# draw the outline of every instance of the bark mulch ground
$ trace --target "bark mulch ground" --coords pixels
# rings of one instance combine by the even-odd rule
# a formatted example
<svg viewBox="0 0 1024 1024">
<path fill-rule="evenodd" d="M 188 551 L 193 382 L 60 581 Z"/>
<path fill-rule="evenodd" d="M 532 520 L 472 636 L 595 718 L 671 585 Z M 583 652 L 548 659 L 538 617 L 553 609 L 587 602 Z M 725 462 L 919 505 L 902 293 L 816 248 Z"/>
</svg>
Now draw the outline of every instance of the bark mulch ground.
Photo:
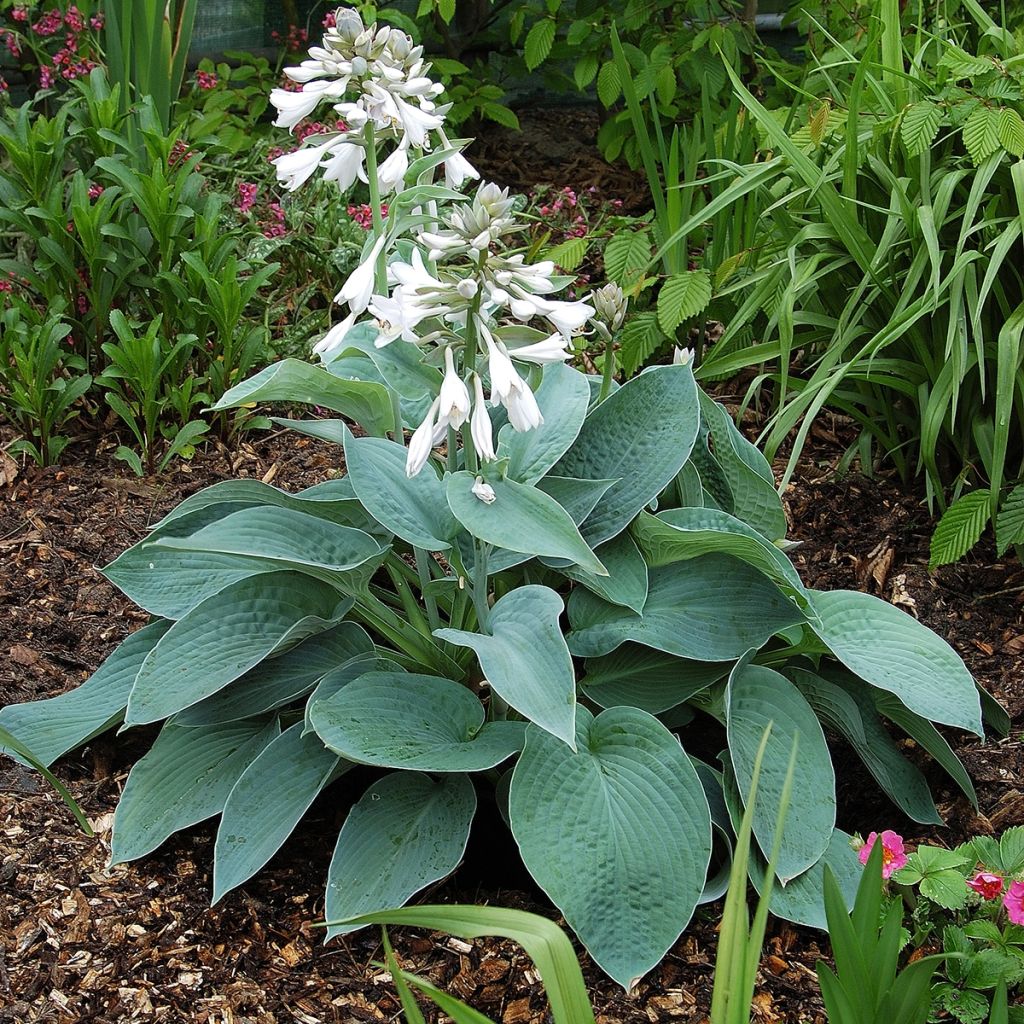
<svg viewBox="0 0 1024 1024">
<path fill-rule="evenodd" d="M 381 956 L 377 935 L 368 930 L 324 946 L 311 925 L 322 916 L 324 873 L 349 797 L 332 786 L 266 871 L 210 909 L 213 828 L 205 825 L 179 835 L 143 861 L 107 870 L 109 828 L 116 799 L 130 768 L 152 736 L 129 734 L 118 742 L 103 737 L 57 766 L 100 834 L 91 841 L 78 832 L 64 807 L 38 779 L 5 758 L 0 767 L 0 1022 L 161 1021 L 212 1024 L 265 1024 L 396 1020 L 399 1011 L 389 979 L 373 962 Z M 136 480 L 104 450 L 71 449 L 64 468 L 43 470 L 0 464 L 0 653 L 0 693 L 4 703 L 45 697 L 78 685 L 143 617 L 97 571 L 145 533 L 146 527 L 190 493 L 219 479 L 248 476 L 294 490 L 339 472 L 338 449 L 309 439 L 285 435 L 252 437 L 233 450 L 210 450 L 156 480 Z M 787 495 L 799 568 L 812 586 L 865 588 L 905 608 L 949 639 L 985 686 L 1006 703 L 1016 721 L 1011 740 L 985 744 L 957 737 L 957 745 L 980 789 L 980 814 L 936 779 L 950 828 L 934 835 L 944 841 L 1024 823 L 1024 755 L 1019 728 L 1024 709 L 1022 678 L 1024 572 L 1015 560 L 996 560 L 991 549 L 932 575 L 926 567 L 930 518 L 890 477 L 833 479 L 836 450 L 826 430 Z M 507 1024 L 546 1020 L 546 1001 L 529 959 L 510 942 L 457 940 L 410 930 L 395 930 L 400 961 Z M 628 998 L 583 960 L 600 1024 L 703 1020 L 708 1011 L 717 918 L 715 908 L 704 910 L 664 962 Z M 772 926 L 755 1008 L 757 1020 L 822 1021 L 813 974 L 820 936 L 777 923 Z M 428 896 L 431 900 L 489 902 L 555 913 L 530 883 L 503 839 L 499 848 L 485 819 L 477 824 L 465 867 Z M 919 839 L 925 835 L 876 795 L 858 764 L 837 747 L 843 826 L 851 830 L 896 827 Z"/>
</svg>

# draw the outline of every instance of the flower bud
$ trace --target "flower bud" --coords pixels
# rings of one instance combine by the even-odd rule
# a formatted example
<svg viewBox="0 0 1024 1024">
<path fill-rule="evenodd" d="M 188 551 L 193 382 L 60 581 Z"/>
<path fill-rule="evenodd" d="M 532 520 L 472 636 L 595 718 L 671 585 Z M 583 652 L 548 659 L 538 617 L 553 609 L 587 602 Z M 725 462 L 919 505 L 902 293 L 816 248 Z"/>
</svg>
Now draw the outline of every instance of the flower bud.
<svg viewBox="0 0 1024 1024">
<path fill-rule="evenodd" d="M 605 321 L 611 330 L 617 330 L 622 326 L 626 315 L 628 302 L 620 286 L 612 281 L 593 292 L 592 300 L 598 316 Z"/>
<path fill-rule="evenodd" d="M 335 32 L 345 42 L 352 44 L 363 31 L 364 27 L 358 12 L 351 8 L 338 8 L 335 14 Z"/>
<path fill-rule="evenodd" d="M 351 64 L 353 76 L 361 77 L 366 74 L 368 65 L 366 59 L 361 56 L 357 55 L 352 58 Z"/>
<path fill-rule="evenodd" d="M 478 290 L 477 282 L 471 278 L 465 278 L 458 282 L 456 289 L 461 297 L 469 301 L 474 298 Z"/>
</svg>

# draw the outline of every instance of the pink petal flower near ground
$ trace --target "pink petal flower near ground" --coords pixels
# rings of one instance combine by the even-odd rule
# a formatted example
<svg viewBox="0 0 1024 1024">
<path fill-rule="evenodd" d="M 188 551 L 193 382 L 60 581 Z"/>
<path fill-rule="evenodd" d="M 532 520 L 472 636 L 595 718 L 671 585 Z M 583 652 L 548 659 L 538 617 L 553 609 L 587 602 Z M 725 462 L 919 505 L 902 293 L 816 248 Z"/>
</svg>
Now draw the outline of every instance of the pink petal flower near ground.
<svg viewBox="0 0 1024 1024">
<path fill-rule="evenodd" d="M 1004 884 L 1002 877 L 996 874 L 985 871 L 978 871 L 973 878 L 967 881 L 966 885 L 987 900 L 994 900 L 1002 893 Z"/>
<path fill-rule="evenodd" d="M 882 874 L 884 879 L 890 878 L 893 873 L 906 865 L 907 861 L 902 837 L 891 830 L 884 830 L 879 837 L 879 833 L 872 831 L 859 853 L 859 859 L 862 864 L 866 864 L 876 841 L 880 838 L 882 843 L 883 852 L 882 857 Z"/>
<path fill-rule="evenodd" d="M 1003 897 L 1003 903 L 1010 921 L 1015 924 L 1024 925 L 1024 882 L 1014 881 L 1010 885 Z"/>
</svg>

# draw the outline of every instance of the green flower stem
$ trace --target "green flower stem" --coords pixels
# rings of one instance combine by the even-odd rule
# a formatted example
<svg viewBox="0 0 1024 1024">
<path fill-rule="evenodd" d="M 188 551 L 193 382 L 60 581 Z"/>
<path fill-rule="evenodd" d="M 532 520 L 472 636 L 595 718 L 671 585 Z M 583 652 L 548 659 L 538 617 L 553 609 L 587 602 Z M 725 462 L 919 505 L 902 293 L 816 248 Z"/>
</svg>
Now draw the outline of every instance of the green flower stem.
<svg viewBox="0 0 1024 1024">
<path fill-rule="evenodd" d="M 488 590 L 488 572 L 487 565 L 490 546 L 474 537 L 474 557 L 473 598 L 480 630 L 486 632 L 489 619 Z"/>
<path fill-rule="evenodd" d="M 399 597 L 408 620 L 419 632 L 426 636 L 430 636 L 430 628 L 408 583 L 401 573 L 391 565 L 387 565 L 387 570 L 395 590 Z"/>
<path fill-rule="evenodd" d="M 421 594 L 426 610 L 429 627 L 431 632 L 441 627 L 437 603 L 429 588 L 431 581 L 430 564 L 433 560 L 430 553 L 420 548 L 414 548 L 416 567 L 419 579 Z"/>
<path fill-rule="evenodd" d="M 364 134 L 366 166 L 374 235 L 375 242 L 384 234 L 383 218 L 378 176 L 376 142 L 372 121 L 368 121 L 365 127 Z M 386 252 L 382 249 L 378 257 L 375 270 L 375 291 L 382 292 L 386 287 Z"/>
<path fill-rule="evenodd" d="M 465 674 L 460 666 L 443 652 L 433 640 L 419 632 L 394 611 L 367 590 L 359 596 L 351 613 L 352 617 L 373 629 L 404 653 L 427 669 L 450 678 L 459 679 Z"/>
<path fill-rule="evenodd" d="M 609 329 L 606 334 L 605 356 L 602 377 L 602 381 L 598 399 L 599 403 L 609 396 L 616 369 L 616 360 L 614 351 L 613 336 Z"/>
</svg>

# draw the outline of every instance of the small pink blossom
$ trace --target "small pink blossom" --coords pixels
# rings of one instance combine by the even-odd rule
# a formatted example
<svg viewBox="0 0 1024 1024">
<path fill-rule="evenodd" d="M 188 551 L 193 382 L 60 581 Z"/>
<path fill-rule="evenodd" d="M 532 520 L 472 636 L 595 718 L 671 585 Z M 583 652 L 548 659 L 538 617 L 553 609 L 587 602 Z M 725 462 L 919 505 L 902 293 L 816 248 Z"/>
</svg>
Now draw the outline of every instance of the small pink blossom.
<svg viewBox="0 0 1024 1024">
<path fill-rule="evenodd" d="M 248 212 L 252 207 L 255 202 L 258 191 L 258 186 L 254 183 L 238 182 L 238 198 L 235 205 L 239 212 L 244 213 Z"/>
<path fill-rule="evenodd" d="M 332 11 L 327 13 L 323 19 L 322 24 L 324 28 L 332 28 L 336 27 L 336 13 Z"/>
<path fill-rule="evenodd" d="M 104 191 L 104 187 L 97 183 L 91 183 L 88 188 L 87 195 L 90 200 L 94 201 L 102 195 Z"/>
<path fill-rule="evenodd" d="M 202 70 L 198 70 L 196 77 L 197 84 L 200 90 L 213 90 L 218 84 L 218 80 L 216 74 Z"/>
<path fill-rule="evenodd" d="M 40 74 L 39 79 L 41 88 L 49 88 L 53 82 L 53 68 L 50 66 L 45 64 L 40 66 Z"/>
<path fill-rule="evenodd" d="M 893 873 L 906 865 L 907 861 L 902 837 L 891 830 L 885 830 L 880 835 L 876 832 L 872 831 L 864 845 L 860 850 L 859 857 L 861 864 L 866 864 L 876 841 L 880 838 L 882 843 L 882 874 L 884 879 L 890 878 Z"/>
<path fill-rule="evenodd" d="M 1003 903 L 1010 921 L 1015 924 L 1024 925 L 1024 882 L 1015 881 L 1010 884 L 1003 897 Z"/>
<path fill-rule="evenodd" d="M 373 224 L 373 213 L 370 204 L 363 204 L 361 205 L 349 205 L 347 208 L 348 215 L 357 225 L 365 230 L 370 230 Z M 386 204 L 382 204 L 381 209 L 382 217 L 387 217 L 388 213 L 388 208 Z"/>
<path fill-rule="evenodd" d="M 23 23 L 28 21 L 28 15 L 27 8 L 23 6 L 15 6 L 11 11 L 11 16 L 14 21 Z"/>
<path fill-rule="evenodd" d="M 1003 892 L 1004 882 L 1002 876 L 986 871 L 978 871 L 973 878 L 967 881 L 966 885 L 987 900 L 995 899 Z"/>
</svg>

